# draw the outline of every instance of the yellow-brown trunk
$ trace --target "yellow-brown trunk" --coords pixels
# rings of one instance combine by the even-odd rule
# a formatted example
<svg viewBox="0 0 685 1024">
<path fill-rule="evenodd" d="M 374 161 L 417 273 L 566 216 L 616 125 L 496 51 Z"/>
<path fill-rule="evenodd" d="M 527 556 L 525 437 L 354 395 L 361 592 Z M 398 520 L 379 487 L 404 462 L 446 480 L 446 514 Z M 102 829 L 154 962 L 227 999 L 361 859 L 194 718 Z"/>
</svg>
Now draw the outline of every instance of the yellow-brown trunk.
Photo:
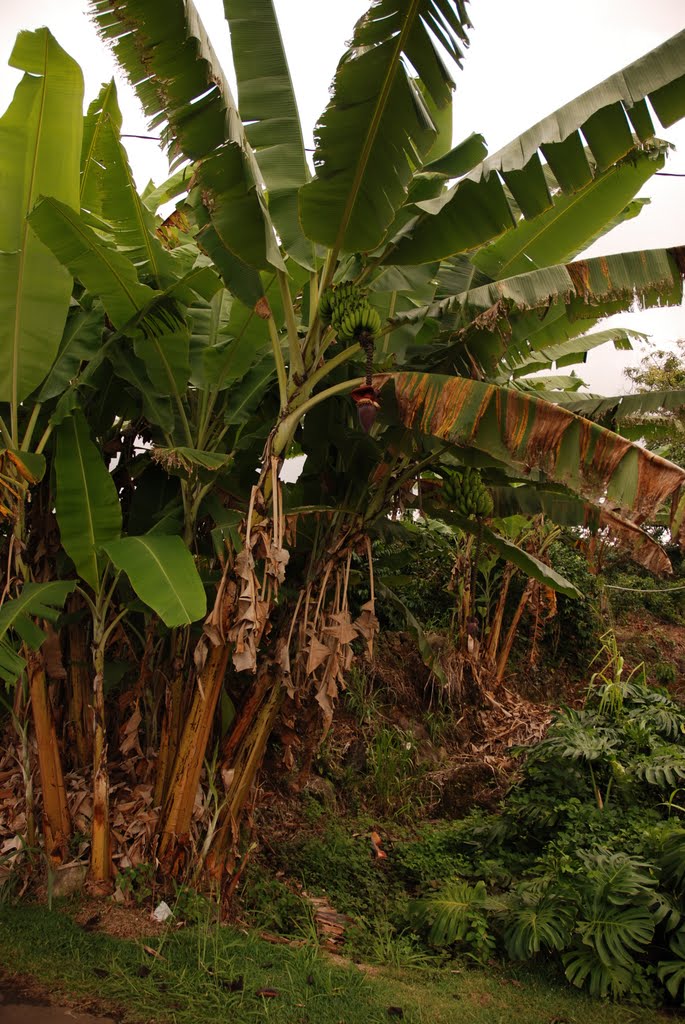
<svg viewBox="0 0 685 1024">
<path fill-rule="evenodd" d="M 225 802 L 206 866 L 209 874 L 220 884 L 226 874 L 230 872 L 233 862 L 232 849 L 249 796 L 263 762 L 266 746 L 282 702 L 284 692 L 279 673 L 271 663 L 264 668 L 258 677 L 253 692 L 242 709 L 226 746 L 222 774 L 231 773 L 226 792 Z"/>
<path fill-rule="evenodd" d="M 501 682 L 507 665 L 513 643 L 520 620 L 529 601 L 531 592 L 530 587 L 530 580 L 521 597 L 513 618 L 506 635 L 504 643 L 497 659 L 497 663 L 495 677 L 497 684 Z"/>
<path fill-rule="evenodd" d="M 39 652 L 26 651 L 32 712 L 36 739 L 43 800 L 43 827 L 45 850 L 52 862 L 58 864 L 66 859 L 68 842 L 71 832 L 71 824 L 56 731 L 49 701 L 43 660 Z"/>
<path fill-rule="evenodd" d="M 168 868 L 175 859 L 177 844 L 185 844 L 189 832 L 196 793 L 216 708 L 222 688 L 230 651 L 229 646 L 218 646 L 211 648 L 194 691 L 192 704 L 184 727 L 172 771 L 169 778 L 167 799 L 162 812 L 160 827 L 161 836 L 158 854 L 160 861 Z"/>
<path fill-rule="evenodd" d="M 93 882 L 108 884 L 112 876 L 110 841 L 109 814 L 109 792 L 104 690 L 104 650 L 99 643 L 94 650 L 95 674 L 93 683 L 93 809 L 91 844 L 90 877 Z"/>
</svg>

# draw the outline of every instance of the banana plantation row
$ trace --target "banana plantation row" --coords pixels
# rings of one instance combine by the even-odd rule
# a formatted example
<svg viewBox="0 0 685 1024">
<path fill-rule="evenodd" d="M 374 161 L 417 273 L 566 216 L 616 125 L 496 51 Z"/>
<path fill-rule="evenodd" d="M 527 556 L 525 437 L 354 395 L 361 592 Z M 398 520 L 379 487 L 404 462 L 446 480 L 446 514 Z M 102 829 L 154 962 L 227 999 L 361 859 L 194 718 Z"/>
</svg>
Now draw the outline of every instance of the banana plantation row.
<svg viewBox="0 0 685 1024">
<path fill-rule="evenodd" d="M 371 543 L 388 532 L 401 539 L 404 513 L 429 517 L 470 541 L 470 566 L 459 579 L 463 652 L 501 676 L 509 639 L 491 631 L 477 653 L 475 589 L 480 552 L 493 551 L 545 587 L 578 593 L 545 562 L 544 548 L 513 544 L 506 518 L 521 513 L 602 532 L 655 572 L 669 571 L 668 558 L 643 525 L 661 516 L 678 536 L 683 516 L 685 472 L 614 432 L 641 409 L 674 409 L 685 402 L 682 392 L 603 400 L 575 395 L 564 376 L 530 377 L 531 372 L 569 366 L 601 343 L 629 348 L 632 331 L 601 328 L 601 319 L 618 310 L 681 302 L 685 247 L 579 259 L 587 245 L 641 209 L 636 193 L 665 163 L 670 146 L 658 134 L 685 114 L 685 32 L 541 121 L 491 157 L 477 134 L 452 146 L 452 70 L 458 70 L 471 28 L 463 0 L 375 0 L 357 24 L 316 130 L 313 173 L 307 163 L 292 85 L 272 0 L 224 0 L 239 92 L 236 102 L 191 0 L 91 0 L 92 15 L 169 151 L 172 177 L 138 193 L 121 138 L 122 120 L 113 81 L 83 110 L 83 74 L 46 28 L 19 34 L 9 63 L 25 73 L 0 124 L 2 161 L 0 325 L 3 553 L 0 666 L 12 712 L 6 723 L 25 771 L 28 844 L 39 842 L 32 792 L 31 736 L 35 735 L 42 799 L 42 843 L 54 863 L 67 859 L 73 828 L 63 773 L 91 769 L 90 878 L 107 887 L 123 838 L 110 827 L 110 772 L 145 741 L 154 823 L 139 855 L 176 874 L 203 870 L 220 883 L 233 872 L 241 822 L 278 716 L 303 743 L 284 747 L 284 770 L 305 772 L 328 727 L 354 653 L 371 652 L 378 626 Z M 192 818 L 203 762 L 217 748 L 209 783 L 221 795 L 202 831 Z M 283 461 L 291 454 L 307 455 L 297 483 L 281 483 Z M 369 600 L 352 614 L 348 588 L 365 577 Z"/>
</svg>

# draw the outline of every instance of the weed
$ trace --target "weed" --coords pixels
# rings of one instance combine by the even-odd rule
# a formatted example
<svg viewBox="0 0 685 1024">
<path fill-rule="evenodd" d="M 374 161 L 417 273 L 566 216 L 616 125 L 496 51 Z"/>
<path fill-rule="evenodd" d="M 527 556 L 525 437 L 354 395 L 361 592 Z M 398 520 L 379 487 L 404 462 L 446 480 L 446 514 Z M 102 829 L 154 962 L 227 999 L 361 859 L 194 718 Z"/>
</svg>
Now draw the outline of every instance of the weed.
<svg viewBox="0 0 685 1024">
<path fill-rule="evenodd" d="M 141 863 L 141 864 L 122 869 L 117 877 L 117 886 L 126 899 L 134 902 L 139 905 L 147 902 L 153 898 L 156 886 L 155 881 L 155 866 L 150 863 Z"/>
<path fill-rule="evenodd" d="M 288 935 L 306 928 L 308 924 L 308 906 L 304 900 L 281 880 L 273 877 L 261 866 L 253 863 L 247 869 L 241 895 L 242 907 L 252 924 L 261 929 Z"/>
<path fill-rule="evenodd" d="M 390 728 L 382 728 L 374 736 L 369 749 L 369 758 L 370 780 L 383 813 L 399 817 L 410 810 L 411 801 L 407 793 L 407 781 L 415 772 L 416 744 L 412 737 L 401 730 Z"/>
<path fill-rule="evenodd" d="M 346 689 L 344 695 L 344 700 L 346 705 L 361 726 L 367 726 L 378 720 L 382 713 L 382 702 L 371 677 L 361 668 L 353 664 L 346 678 Z"/>
</svg>

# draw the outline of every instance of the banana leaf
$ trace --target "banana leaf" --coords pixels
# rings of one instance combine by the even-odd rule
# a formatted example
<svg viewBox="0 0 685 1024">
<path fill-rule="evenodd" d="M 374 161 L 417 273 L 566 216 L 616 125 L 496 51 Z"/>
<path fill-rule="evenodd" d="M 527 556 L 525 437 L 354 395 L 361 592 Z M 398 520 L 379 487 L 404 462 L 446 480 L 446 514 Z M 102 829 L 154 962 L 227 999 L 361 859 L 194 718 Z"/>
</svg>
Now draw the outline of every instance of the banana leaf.
<svg viewBox="0 0 685 1024">
<path fill-rule="evenodd" d="M 100 36 L 112 47 L 118 61 L 134 87 L 153 130 L 161 126 L 161 133 L 174 167 L 183 160 L 200 161 L 196 171 L 196 199 L 205 212 L 209 237 L 205 245 L 201 224 L 200 241 L 209 252 L 219 248 L 242 265 L 260 268 L 270 265 L 284 269 L 263 190 L 263 179 L 253 151 L 246 139 L 242 121 L 223 70 L 192 0 L 167 0 L 162 6 L 154 0 L 92 0 L 91 7 Z"/>
<path fill-rule="evenodd" d="M 624 438 L 561 407 L 534 396 L 463 378 L 417 373 L 399 373 L 373 378 L 376 389 L 392 382 L 397 417 L 405 426 L 443 439 L 459 446 L 476 448 L 502 461 L 529 470 L 535 466 L 551 481 L 559 483 L 594 502 L 606 500 L 608 509 L 626 513 L 638 523 L 654 513 L 666 500 L 678 494 L 685 483 L 685 470 L 649 452 Z"/>
<path fill-rule="evenodd" d="M 411 234 L 401 239 L 387 260 L 397 264 L 430 262 L 477 247 L 514 227 L 516 215 L 508 199 L 505 185 L 526 219 L 536 217 L 552 205 L 548 179 L 540 157 L 544 158 L 560 189 L 569 195 L 589 186 L 598 171 L 603 172 L 635 149 L 634 132 L 642 143 L 652 140 L 656 132 L 646 103 L 647 98 L 663 126 L 669 126 L 685 115 L 685 30 L 553 113 L 485 160 L 440 199 L 424 207 L 424 211 L 413 226 Z M 593 162 L 588 159 L 583 139 L 587 141 Z"/>
<path fill-rule="evenodd" d="M 57 428 L 57 447 L 55 461 L 56 488 L 55 499 L 56 514 L 63 547 L 74 563 L 81 578 L 96 592 L 99 588 L 104 561 L 99 551 L 106 542 L 119 537 L 121 530 L 121 509 L 116 487 L 99 451 L 91 439 L 87 423 L 81 411 L 77 410 Z"/>
<path fill-rule="evenodd" d="M 25 72 L 11 104 L 0 120 L 0 151 L 2 186 L 0 193 L 0 401 L 11 403 L 14 408 L 41 384 L 49 370 L 60 343 L 69 308 L 72 285 L 70 274 L 32 231 L 26 218 L 40 194 L 52 195 L 73 209 L 78 209 L 79 160 L 81 151 L 83 79 L 78 65 L 69 57 L 46 28 L 18 34 L 9 64 Z"/>
<path fill-rule="evenodd" d="M 177 276 L 174 257 L 162 245 L 155 233 L 156 227 L 155 220 L 139 196 L 120 134 L 122 119 L 117 100 L 116 88 L 113 81 L 103 86 L 99 95 L 91 104 L 85 119 L 84 140 L 85 153 L 81 179 L 81 207 L 106 221 L 116 245 L 134 263 L 139 276 L 150 279 L 154 286 L 164 286 Z"/>
<path fill-rule="evenodd" d="M 136 594 L 151 608 L 155 611 L 168 627 L 187 625 L 203 617 L 206 613 L 206 598 L 204 589 L 193 559 L 180 537 L 155 533 L 141 536 L 123 538 L 104 544 L 103 548 L 117 569 L 126 573 Z"/>
<path fill-rule="evenodd" d="M 40 619 L 55 622 L 67 596 L 73 591 L 76 585 L 76 581 L 54 581 L 46 583 L 26 583 L 17 597 L 6 601 L 0 609 L 0 678 L 7 683 L 13 683 L 25 668 L 25 661 L 13 648 L 8 639 L 8 633 L 14 633 L 31 649 L 38 650 L 44 641 L 47 634 L 35 624 L 34 619 Z"/>
<path fill-rule="evenodd" d="M 224 10 L 230 29 L 232 54 L 238 87 L 238 100 L 247 140 L 254 149 L 267 190 L 269 211 L 286 252 L 303 267 L 313 271 L 316 262 L 313 244 L 303 235 L 298 216 L 298 192 L 300 187 L 310 179 L 298 111 L 288 64 L 274 7 L 273 0 L 224 0 Z M 264 70 L 265 64 L 270 69 L 267 79 Z"/>
<path fill-rule="evenodd" d="M 332 98 L 315 128 L 315 179 L 300 190 L 300 218 L 307 236 L 323 244 L 347 251 L 371 250 L 380 244 L 398 209 L 404 204 L 417 162 L 429 153 L 438 132 L 416 81 L 405 66 L 410 64 L 431 100 L 439 109 L 449 103 L 453 82 L 440 53 L 459 63 L 467 37 L 468 19 L 463 0 L 376 0 L 356 24 L 350 48 L 339 63 L 333 85 Z"/>
</svg>

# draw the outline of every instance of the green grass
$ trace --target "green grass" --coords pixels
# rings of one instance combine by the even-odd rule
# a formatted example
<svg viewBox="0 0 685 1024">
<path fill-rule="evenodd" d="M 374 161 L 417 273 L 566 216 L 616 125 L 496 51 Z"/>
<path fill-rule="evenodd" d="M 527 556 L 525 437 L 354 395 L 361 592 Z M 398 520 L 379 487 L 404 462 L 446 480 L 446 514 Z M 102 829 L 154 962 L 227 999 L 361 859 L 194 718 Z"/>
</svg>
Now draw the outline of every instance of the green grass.
<svg viewBox="0 0 685 1024">
<path fill-rule="evenodd" d="M 598 1003 L 549 977 L 507 969 L 471 969 L 456 962 L 453 967 L 374 970 L 373 975 L 353 967 L 335 965 L 312 946 L 297 949 L 265 943 L 254 934 L 212 924 L 167 932 L 164 937 L 146 940 L 164 959 L 156 959 L 143 950 L 143 942 L 125 941 L 82 929 L 63 910 L 32 906 L 16 906 L 0 905 L 0 963 L 6 971 L 31 974 L 53 993 L 100 999 L 103 1004 L 125 1009 L 125 1020 L 173 1024 L 205 1024 L 209 1021 L 229 1021 L 233 1024 L 266 1021 L 276 1024 L 383 1024 L 400 1018 L 409 1024 L 549 1024 L 554 1020 L 577 1024 L 653 1024 L 662 1017 L 652 1010 Z M 257 994 L 264 988 L 277 991 L 273 998 Z M 387 1012 L 393 1007 L 401 1008 L 404 1016 Z"/>
</svg>

